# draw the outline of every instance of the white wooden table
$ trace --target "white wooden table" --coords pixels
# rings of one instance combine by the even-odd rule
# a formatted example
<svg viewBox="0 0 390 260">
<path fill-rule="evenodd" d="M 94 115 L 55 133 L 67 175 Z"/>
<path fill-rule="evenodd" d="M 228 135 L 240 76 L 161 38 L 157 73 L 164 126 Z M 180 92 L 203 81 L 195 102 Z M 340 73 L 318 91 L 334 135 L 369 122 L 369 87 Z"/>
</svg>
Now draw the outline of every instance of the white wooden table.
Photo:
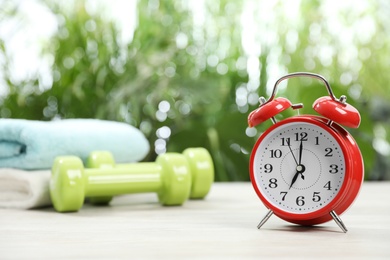
<svg viewBox="0 0 390 260">
<path fill-rule="evenodd" d="M 292 225 L 274 216 L 259 230 L 255 227 L 267 211 L 255 194 L 250 183 L 215 183 L 211 192 L 205 200 L 191 201 L 180 207 L 163 207 L 158 204 L 155 195 L 151 194 L 128 195 L 115 198 L 110 207 L 96 207 L 85 205 L 80 212 L 63 214 L 57 213 L 51 208 L 25 211 L 19 210 L 0 209 L 0 259 L 160 259 L 259 259 L 259 257 L 270 257 L 294 259 L 333 258 L 390 259 L 390 182 L 376 183 L 364 183 L 360 194 L 353 206 L 341 217 L 349 230 L 346 234 L 332 221 L 313 228 Z"/>
</svg>

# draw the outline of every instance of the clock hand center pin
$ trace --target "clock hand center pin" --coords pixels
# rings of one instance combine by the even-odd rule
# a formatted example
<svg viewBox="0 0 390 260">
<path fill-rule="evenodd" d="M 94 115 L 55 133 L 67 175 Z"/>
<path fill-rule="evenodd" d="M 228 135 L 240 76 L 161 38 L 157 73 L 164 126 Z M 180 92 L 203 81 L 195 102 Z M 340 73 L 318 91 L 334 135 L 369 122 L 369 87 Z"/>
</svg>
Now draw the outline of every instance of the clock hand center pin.
<svg viewBox="0 0 390 260">
<path fill-rule="evenodd" d="M 299 175 L 301 175 L 301 178 L 304 179 L 304 177 L 303 173 L 305 170 L 305 166 L 303 165 L 297 165 L 296 170 L 296 172 L 294 176 L 290 185 L 289 189 L 291 189 L 291 188 L 296 181 Z"/>
</svg>

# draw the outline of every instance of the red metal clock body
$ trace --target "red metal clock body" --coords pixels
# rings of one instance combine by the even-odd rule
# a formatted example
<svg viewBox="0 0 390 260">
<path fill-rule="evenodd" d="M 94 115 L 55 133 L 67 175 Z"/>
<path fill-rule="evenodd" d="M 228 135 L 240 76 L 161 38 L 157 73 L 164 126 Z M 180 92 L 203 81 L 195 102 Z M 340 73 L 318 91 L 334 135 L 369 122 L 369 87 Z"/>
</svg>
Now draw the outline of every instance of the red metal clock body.
<svg viewBox="0 0 390 260">
<path fill-rule="evenodd" d="M 343 231 L 348 231 L 338 215 L 346 211 L 358 195 L 364 176 L 363 158 L 357 144 L 353 138 L 340 124 L 350 127 L 358 127 L 360 123 L 360 116 L 357 110 L 345 102 L 345 96 L 338 100 L 334 97 L 329 85 L 323 77 L 316 74 L 306 73 L 294 73 L 283 77 L 277 81 L 272 96 L 267 102 L 263 101 L 259 108 L 250 114 L 248 119 L 250 127 L 262 122 L 267 118 L 272 119 L 274 124 L 259 137 L 252 151 L 250 161 L 250 177 L 254 188 L 257 194 L 269 211 L 257 228 L 260 228 L 267 220 L 273 214 L 289 222 L 302 225 L 316 225 L 334 219 Z M 276 109 L 269 108 L 278 103 L 280 99 L 273 99 L 276 93 L 276 87 L 282 80 L 298 76 L 307 76 L 320 79 L 324 81 L 329 93 L 329 97 L 320 98 L 314 102 L 313 108 L 323 116 L 310 115 L 294 116 L 278 122 L 273 118 L 275 111 L 284 107 L 299 108 L 303 105 L 281 105 Z M 289 104 L 283 99 L 283 104 Z"/>
</svg>

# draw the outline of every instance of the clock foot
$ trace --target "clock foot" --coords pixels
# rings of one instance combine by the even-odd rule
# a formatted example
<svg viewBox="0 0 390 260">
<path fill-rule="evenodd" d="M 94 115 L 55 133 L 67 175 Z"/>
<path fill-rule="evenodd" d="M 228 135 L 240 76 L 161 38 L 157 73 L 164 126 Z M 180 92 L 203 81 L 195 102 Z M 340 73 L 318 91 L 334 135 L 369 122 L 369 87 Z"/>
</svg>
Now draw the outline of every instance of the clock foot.
<svg viewBox="0 0 390 260">
<path fill-rule="evenodd" d="M 265 216 L 257 226 L 258 229 L 260 229 L 263 224 L 273 215 L 273 211 L 271 210 L 269 210 L 267 214 Z"/>
<path fill-rule="evenodd" d="M 334 220 L 342 230 L 345 234 L 348 231 L 346 227 L 339 216 L 337 215 L 335 211 L 331 211 L 330 214 Z"/>
</svg>

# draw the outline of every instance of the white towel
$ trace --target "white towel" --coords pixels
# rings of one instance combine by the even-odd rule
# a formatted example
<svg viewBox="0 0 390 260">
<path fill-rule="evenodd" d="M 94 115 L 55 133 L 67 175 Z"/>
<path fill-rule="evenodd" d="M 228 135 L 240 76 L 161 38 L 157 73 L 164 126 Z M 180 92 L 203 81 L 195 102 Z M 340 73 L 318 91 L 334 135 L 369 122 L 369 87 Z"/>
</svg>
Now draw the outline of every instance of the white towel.
<svg viewBox="0 0 390 260">
<path fill-rule="evenodd" d="M 26 171 L 17 169 L 5 168 L 0 168 L 0 208 L 8 208 L 29 209 L 50 206 L 51 204 L 49 189 L 49 181 L 51 173 L 51 170 L 33 171 Z"/>
</svg>

